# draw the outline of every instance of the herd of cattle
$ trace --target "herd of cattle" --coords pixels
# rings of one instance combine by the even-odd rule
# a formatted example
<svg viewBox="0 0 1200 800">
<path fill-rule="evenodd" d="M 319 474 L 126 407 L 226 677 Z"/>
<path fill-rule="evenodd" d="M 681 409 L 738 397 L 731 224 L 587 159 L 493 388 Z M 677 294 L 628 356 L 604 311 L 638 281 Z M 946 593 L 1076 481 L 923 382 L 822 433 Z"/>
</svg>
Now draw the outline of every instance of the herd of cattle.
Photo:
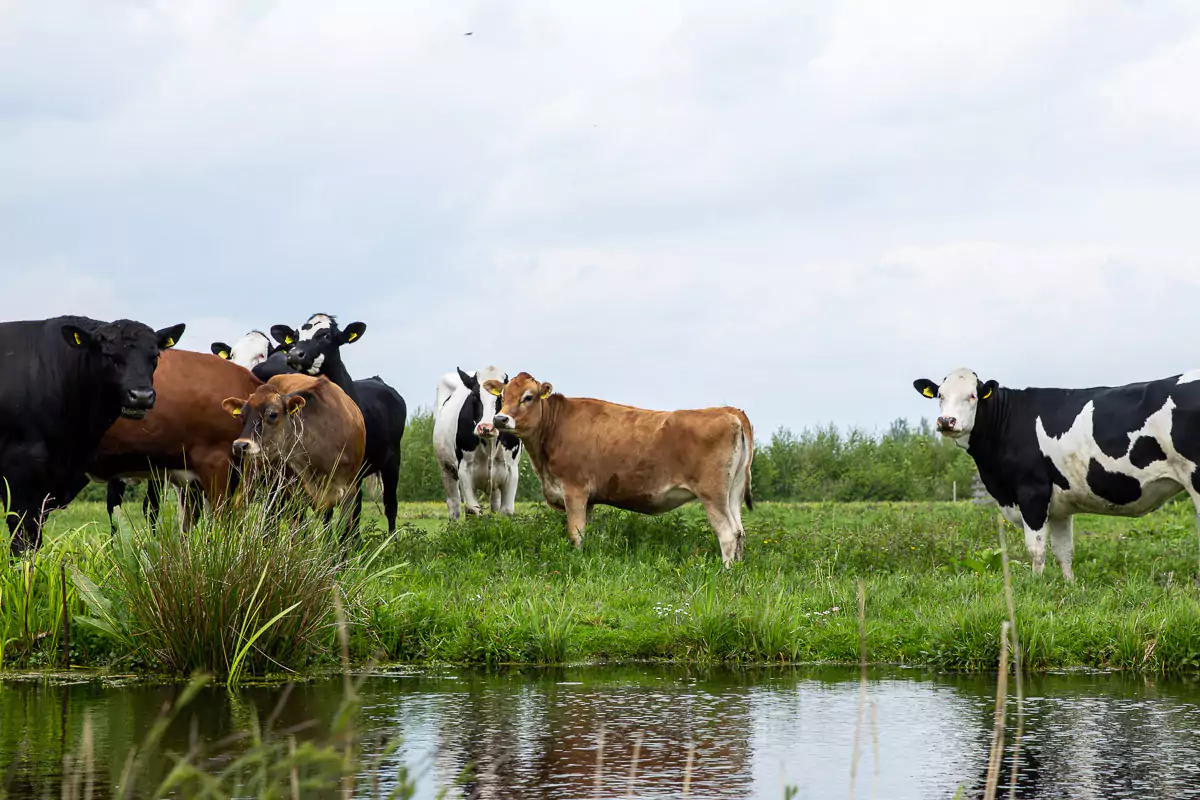
<svg viewBox="0 0 1200 800">
<path fill-rule="evenodd" d="M 361 512 L 363 479 L 378 474 L 389 532 L 395 531 L 401 443 L 408 412 L 403 398 L 378 376 L 355 381 L 342 361 L 341 348 L 362 338 L 367 327 L 358 321 L 342 329 L 331 314 L 314 314 L 297 330 L 281 324 L 246 335 L 233 346 L 213 342 L 212 355 L 173 349 L 185 330 L 182 324 L 156 331 L 131 319 L 108 323 L 77 316 L 0 324 L 0 469 L 14 557 L 39 546 L 45 514 L 70 502 L 90 480 L 107 483 L 110 519 L 130 481 L 149 481 L 146 510 L 153 523 L 167 482 L 180 488 L 184 525 L 223 503 L 253 474 L 292 479 L 327 521 L 340 508 L 347 533 L 356 530 Z M 716 534 L 726 566 L 741 558 L 745 537 L 740 508 L 752 508 L 753 427 L 743 410 L 731 407 L 658 412 L 593 399 L 565 397 L 523 371 L 513 379 L 491 365 L 476 372 L 450 372 L 438 379 L 433 437 L 451 519 L 482 513 L 477 494 L 483 490 L 493 512 L 512 514 L 523 448 L 540 480 L 547 503 L 566 514 L 568 535 L 577 547 L 595 504 L 657 515 L 699 499 Z M 972 455 L 985 486 L 1010 522 L 1023 527 L 1033 570 L 1042 573 L 1047 538 L 1067 580 L 1072 580 L 1072 517 L 1076 512 L 1140 517 L 1185 491 L 1200 511 L 1200 370 L 1146 383 L 1078 390 L 1006 388 L 959 368 L 938 384 L 922 378 L 913 384 L 923 396 L 940 400 L 937 429 Z"/>
</svg>

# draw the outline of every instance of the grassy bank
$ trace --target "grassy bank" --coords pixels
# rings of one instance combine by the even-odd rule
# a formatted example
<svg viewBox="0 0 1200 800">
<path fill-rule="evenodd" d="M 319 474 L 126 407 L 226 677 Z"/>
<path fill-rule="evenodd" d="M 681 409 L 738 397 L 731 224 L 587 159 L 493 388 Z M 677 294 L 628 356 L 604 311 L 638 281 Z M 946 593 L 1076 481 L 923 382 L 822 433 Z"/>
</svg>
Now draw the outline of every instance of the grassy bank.
<svg viewBox="0 0 1200 800">
<path fill-rule="evenodd" d="M 716 542 L 698 506 L 655 519 L 599 508 L 582 553 L 567 545 L 562 517 L 539 505 L 522 505 L 513 519 L 485 517 L 450 526 L 439 503 L 404 505 L 403 529 L 371 568 L 393 570 L 371 582 L 351 623 L 352 658 L 489 665 L 637 659 L 740 662 L 857 660 L 856 584 L 865 581 L 867 649 L 872 661 L 987 670 L 998 662 L 1000 621 L 1005 617 L 995 512 L 967 504 L 763 504 L 745 517 L 749 538 L 744 562 L 728 572 L 721 568 Z M 1139 521 L 1082 516 L 1076 519 L 1076 585 L 1064 584 L 1054 563 L 1040 580 L 1029 573 L 1019 530 L 1007 529 L 1022 649 L 1028 668 L 1095 667 L 1156 671 L 1200 668 L 1200 593 L 1195 586 L 1197 544 L 1192 507 L 1179 502 Z M 37 622 L 27 635 L 18 620 L 21 563 L 3 568 L 6 666 L 55 665 L 61 660 L 61 635 L 52 629 L 64 593 L 72 615 L 89 613 L 71 582 L 54 593 L 59 560 L 84 571 L 102 591 L 115 572 L 102 506 L 79 504 L 54 518 L 51 532 L 68 545 L 51 547 L 35 569 L 45 580 L 30 596 Z M 93 629 L 75 625 L 75 663 L 158 670 L 163 664 L 130 662 L 124 644 Z M 315 636 L 303 666 L 335 663 L 337 648 L 331 633 Z M 383 540 L 377 530 L 367 537 L 367 550 Z M 350 570 L 337 580 L 363 580 Z"/>
</svg>

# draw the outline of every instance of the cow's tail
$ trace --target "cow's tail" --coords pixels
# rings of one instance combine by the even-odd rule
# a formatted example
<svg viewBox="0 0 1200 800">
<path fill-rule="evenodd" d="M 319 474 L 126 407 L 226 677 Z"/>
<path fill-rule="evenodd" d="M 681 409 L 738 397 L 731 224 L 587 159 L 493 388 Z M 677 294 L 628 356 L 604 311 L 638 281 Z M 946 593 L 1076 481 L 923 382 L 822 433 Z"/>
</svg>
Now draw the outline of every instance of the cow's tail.
<svg viewBox="0 0 1200 800">
<path fill-rule="evenodd" d="M 753 427 L 744 411 L 736 408 L 732 410 L 738 418 L 741 424 L 742 445 L 745 452 L 745 481 L 742 499 L 748 510 L 753 511 L 754 505 L 752 491 L 752 480 L 751 469 L 754 451 Z"/>
</svg>

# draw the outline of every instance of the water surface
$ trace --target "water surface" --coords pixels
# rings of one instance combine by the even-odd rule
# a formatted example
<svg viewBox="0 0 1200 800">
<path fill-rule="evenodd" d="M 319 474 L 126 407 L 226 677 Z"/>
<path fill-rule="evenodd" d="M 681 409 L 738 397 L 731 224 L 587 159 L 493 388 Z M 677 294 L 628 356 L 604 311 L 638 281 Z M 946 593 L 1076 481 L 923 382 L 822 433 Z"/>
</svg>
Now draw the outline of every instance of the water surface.
<svg viewBox="0 0 1200 800">
<path fill-rule="evenodd" d="M 432 798 L 448 786 L 450 797 L 511 798 L 626 797 L 636 741 L 642 739 L 632 796 L 647 798 L 681 797 L 690 744 L 695 746 L 691 798 L 783 798 L 789 785 L 797 798 L 847 798 L 856 736 L 860 750 L 855 797 L 950 798 L 961 784 L 967 797 L 981 795 L 993 720 L 995 679 L 895 669 L 871 669 L 860 718 L 860 688 L 857 669 L 785 668 L 742 671 L 630 666 L 617 668 L 588 667 L 489 674 L 463 671 L 385 672 L 365 681 L 359 726 L 369 757 L 384 737 L 402 737 L 402 745 L 373 776 L 386 787 L 403 764 L 418 776 L 418 798 Z M 1163 680 L 1124 675 L 1052 675 L 1036 677 L 1028 687 L 1018 797 L 1029 798 L 1200 798 L 1200 686 L 1193 680 Z M 104 797 L 119 774 L 132 743 L 139 742 L 178 687 L 137 685 L 114 688 L 92 681 L 66 685 L 36 680 L 0 682 L 0 778 L 10 798 L 60 796 L 63 755 L 78 751 L 85 716 L 91 719 L 96 767 Z M 276 729 L 316 720 L 313 736 L 332 719 L 344 695 L 341 679 L 296 686 L 280 708 L 281 688 L 252 688 L 230 694 L 217 686 L 204 690 L 166 734 L 165 749 L 184 752 L 192 735 L 214 741 L 278 710 Z"/>
</svg>

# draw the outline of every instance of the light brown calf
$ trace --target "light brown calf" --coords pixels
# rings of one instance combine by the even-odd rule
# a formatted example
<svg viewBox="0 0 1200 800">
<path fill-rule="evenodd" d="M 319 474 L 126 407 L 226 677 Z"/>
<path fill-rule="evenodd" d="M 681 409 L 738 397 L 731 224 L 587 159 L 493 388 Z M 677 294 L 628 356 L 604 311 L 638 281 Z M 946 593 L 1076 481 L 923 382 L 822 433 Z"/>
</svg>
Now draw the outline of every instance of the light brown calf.
<svg viewBox="0 0 1200 800">
<path fill-rule="evenodd" d="M 241 435 L 233 443 L 234 450 L 252 458 L 258 457 L 286 469 L 296 476 L 318 511 L 331 512 L 339 503 L 352 505 L 365 450 L 365 424 L 358 406 L 335 384 L 323 377 L 318 378 L 297 374 L 274 376 L 247 398 L 229 397 L 221 404 L 229 414 L 244 421 Z"/>
<path fill-rule="evenodd" d="M 744 411 L 729 407 L 667 412 L 645 410 L 588 398 L 569 398 L 553 393 L 553 387 L 523 372 L 506 385 L 493 381 L 484 382 L 484 388 L 502 398 L 500 412 L 494 417 L 495 428 L 515 434 L 525 445 L 549 504 L 567 513 L 568 534 L 577 547 L 593 505 L 601 504 L 649 514 L 660 514 L 699 498 L 718 538 L 726 566 L 742 557 L 744 531 L 741 520 L 742 501 L 752 508 L 750 484 L 754 432 Z"/>
</svg>

